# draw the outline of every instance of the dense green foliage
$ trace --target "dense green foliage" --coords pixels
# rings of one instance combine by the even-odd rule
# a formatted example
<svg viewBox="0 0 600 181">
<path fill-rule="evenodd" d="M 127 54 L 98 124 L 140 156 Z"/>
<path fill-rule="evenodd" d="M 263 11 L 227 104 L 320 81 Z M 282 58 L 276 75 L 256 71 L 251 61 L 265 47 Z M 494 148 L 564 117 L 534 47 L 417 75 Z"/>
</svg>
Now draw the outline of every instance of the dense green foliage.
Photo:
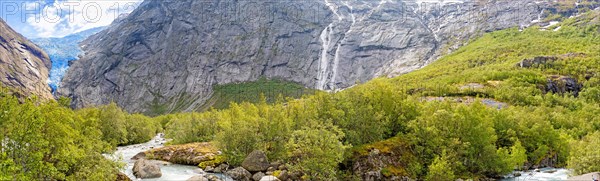
<svg viewBox="0 0 600 181">
<path fill-rule="evenodd" d="M 22 98 L 21 101 L 7 91 L 1 91 L 0 100 L 0 138 L 2 142 L 0 146 L 0 180 L 114 180 L 119 169 L 120 165 L 105 158 L 102 154 L 111 152 L 118 144 L 130 144 L 148 141 L 160 129 L 152 124 L 152 119 L 139 115 L 130 115 L 123 112 L 113 104 L 96 108 L 90 108 L 74 111 L 62 104 L 69 101 L 55 101 L 43 102 L 33 98 Z"/>
<path fill-rule="evenodd" d="M 596 132 L 588 135 L 583 139 L 579 141 L 574 141 L 572 149 L 571 156 L 568 162 L 569 163 L 569 167 L 576 171 L 576 174 L 583 174 L 591 172 L 598 172 L 600 169 L 600 157 L 598 148 L 600 147 L 600 132 Z"/>
<path fill-rule="evenodd" d="M 229 162 L 235 165 L 246 155 L 255 149 L 263 150 L 272 158 L 285 161 L 297 171 L 301 171 L 309 178 L 332 179 L 336 163 L 342 162 L 337 154 L 349 146 L 360 147 L 388 139 L 388 143 L 406 144 L 417 159 L 408 159 L 410 168 L 399 169 L 391 167 L 381 170 L 387 176 L 393 175 L 424 179 L 441 177 L 450 178 L 477 178 L 501 176 L 517 169 L 526 169 L 542 163 L 551 163 L 555 166 L 569 166 L 579 173 L 599 170 L 582 156 L 598 158 L 600 153 L 590 148 L 597 144 L 597 132 L 600 128 L 599 108 L 600 94 L 600 31 L 598 27 L 598 13 L 589 13 L 575 18 L 565 19 L 559 31 L 542 31 L 536 26 L 524 30 L 512 29 L 489 33 L 464 47 L 420 70 L 391 79 L 379 78 L 337 93 L 320 93 L 300 99 L 270 105 L 265 102 L 234 104 L 228 109 L 197 113 L 195 120 L 186 119 L 174 114 L 167 128 L 168 137 L 175 138 L 174 143 L 215 140 L 228 156 Z M 553 93 L 545 89 L 549 81 L 558 76 L 574 78 L 584 87 L 577 98 L 573 92 Z M 525 59 L 532 59 L 538 56 L 556 57 L 556 61 L 548 62 L 530 67 L 520 67 L 516 64 Z M 203 125 L 192 131 L 189 125 Z M 470 84 L 481 85 L 477 87 L 462 88 Z M 470 101 L 453 101 L 457 98 Z"/>
</svg>

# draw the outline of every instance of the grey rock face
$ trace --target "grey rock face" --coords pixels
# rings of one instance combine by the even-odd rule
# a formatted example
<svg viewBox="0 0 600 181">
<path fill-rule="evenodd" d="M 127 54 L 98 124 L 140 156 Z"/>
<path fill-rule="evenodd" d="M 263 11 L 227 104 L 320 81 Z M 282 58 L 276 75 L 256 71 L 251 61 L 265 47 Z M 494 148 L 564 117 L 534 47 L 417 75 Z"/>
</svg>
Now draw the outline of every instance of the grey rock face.
<svg viewBox="0 0 600 181">
<path fill-rule="evenodd" d="M 53 99 L 50 88 L 47 83 L 49 71 L 51 64 L 50 60 L 47 54 L 37 46 L 11 28 L 0 18 L 0 85 L 12 88 L 20 92 L 26 96 L 36 95 L 42 99 Z"/>
<path fill-rule="evenodd" d="M 514 27 L 526 26 L 536 19 L 546 4 L 527 0 L 521 1 L 503 0 L 492 3 L 477 3 L 468 1 L 457 3 L 422 3 L 413 0 L 351 1 L 334 0 L 312 1 L 205 1 L 183 0 L 147 0 L 127 17 L 115 23 L 106 30 L 91 37 L 82 43 L 85 56 L 73 64 L 64 79 L 58 93 L 72 98 L 75 108 L 114 102 L 131 112 L 157 112 L 190 111 L 202 105 L 212 94 L 212 86 L 217 85 L 256 80 L 260 77 L 277 78 L 300 83 L 308 87 L 326 90 L 340 89 L 381 76 L 395 76 L 415 70 L 456 49 L 473 38 L 485 32 Z"/>
</svg>

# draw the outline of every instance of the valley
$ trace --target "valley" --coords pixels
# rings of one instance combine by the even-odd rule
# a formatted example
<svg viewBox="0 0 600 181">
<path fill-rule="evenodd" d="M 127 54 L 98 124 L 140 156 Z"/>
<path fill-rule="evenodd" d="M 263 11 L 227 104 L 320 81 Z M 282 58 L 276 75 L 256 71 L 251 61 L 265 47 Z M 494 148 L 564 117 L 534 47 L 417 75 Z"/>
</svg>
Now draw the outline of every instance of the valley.
<svg viewBox="0 0 600 181">
<path fill-rule="evenodd" d="M 584 180 L 600 179 L 600 53 L 600 2 L 594 0 L 584 1 L 417 1 L 356 1 L 334 0 L 312 1 L 241 1 L 145 0 L 132 12 L 121 16 L 106 27 L 96 28 L 59 38 L 54 37 L 27 39 L 0 20 L 0 73 L 5 74 L 0 91 L 0 180 L 176 180 L 199 181 L 240 180 L 244 181 L 301 180 L 448 180 Z"/>
</svg>

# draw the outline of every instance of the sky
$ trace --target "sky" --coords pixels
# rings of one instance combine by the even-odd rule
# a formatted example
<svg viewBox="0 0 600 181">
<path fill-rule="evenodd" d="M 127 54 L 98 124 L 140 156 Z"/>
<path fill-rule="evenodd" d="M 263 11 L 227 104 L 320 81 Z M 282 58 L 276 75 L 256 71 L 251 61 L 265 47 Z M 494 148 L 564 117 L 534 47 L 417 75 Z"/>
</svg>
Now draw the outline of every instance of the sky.
<svg viewBox="0 0 600 181">
<path fill-rule="evenodd" d="M 89 29 L 108 25 L 121 14 L 132 12 L 143 0 L 0 0 L 0 17 L 4 20 L 15 30 L 29 39 L 36 38 L 62 37 Z"/>
</svg>

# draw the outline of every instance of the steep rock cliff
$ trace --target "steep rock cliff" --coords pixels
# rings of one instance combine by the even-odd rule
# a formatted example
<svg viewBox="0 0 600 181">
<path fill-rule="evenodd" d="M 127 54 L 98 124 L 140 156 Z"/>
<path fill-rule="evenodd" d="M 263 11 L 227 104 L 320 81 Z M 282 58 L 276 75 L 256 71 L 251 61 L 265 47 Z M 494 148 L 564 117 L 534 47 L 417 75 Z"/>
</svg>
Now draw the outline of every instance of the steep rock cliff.
<svg viewBox="0 0 600 181">
<path fill-rule="evenodd" d="M 48 55 L 37 46 L 11 28 L 0 18 L 0 81 L 2 85 L 10 88 L 26 96 L 35 95 L 42 99 L 53 99 L 48 82 L 48 75 L 51 64 Z"/>
<path fill-rule="evenodd" d="M 106 30 L 87 39 L 81 44 L 86 55 L 74 63 L 63 80 L 59 93 L 73 98 L 73 106 L 80 107 L 115 102 L 129 111 L 136 112 L 148 112 L 158 106 L 172 110 L 176 107 L 186 107 L 186 112 L 199 107 L 211 96 L 213 85 L 256 80 L 260 77 L 279 78 L 300 83 L 308 87 L 326 90 L 340 89 L 381 76 L 396 76 L 422 67 L 457 48 L 482 33 L 506 28 L 528 26 L 542 18 L 539 12 L 551 5 L 533 0 L 516 1 L 503 0 L 486 3 L 456 0 L 431 3 L 411 0 L 403 1 L 347 1 L 335 0 L 313 1 L 237 1 L 147 0 L 127 17 L 113 24 Z"/>
</svg>

